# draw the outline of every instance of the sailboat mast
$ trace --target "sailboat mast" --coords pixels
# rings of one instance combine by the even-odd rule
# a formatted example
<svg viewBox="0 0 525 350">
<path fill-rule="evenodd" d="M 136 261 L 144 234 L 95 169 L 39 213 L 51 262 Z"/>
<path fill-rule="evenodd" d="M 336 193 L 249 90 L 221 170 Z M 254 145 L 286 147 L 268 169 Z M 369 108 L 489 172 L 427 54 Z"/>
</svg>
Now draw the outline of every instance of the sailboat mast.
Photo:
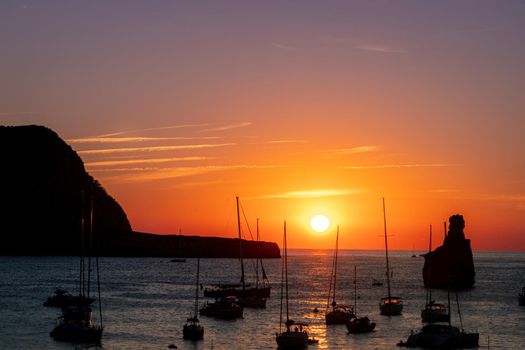
<svg viewBox="0 0 525 350">
<path fill-rule="evenodd" d="M 237 195 L 236 199 L 237 217 L 238 230 L 239 242 L 239 256 L 241 267 L 241 280 L 243 292 L 245 289 L 245 274 L 243 260 L 243 252 L 242 248 L 241 229 L 240 216 L 239 205 L 239 198 Z"/>
<path fill-rule="evenodd" d="M 91 269 L 91 258 L 92 254 L 93 224 L 93 198 L 91 193 L 90 198 L 90 204 L 89 225 L 88 246 L 88 267 L 87 288 L 87 297 L 89 300 L 90 296 L 90 291 Z"/>
<path fill-rule="evenodd" d="M 84 192 L 82 189 L 81 194 L 81 224 L 80 239 L 81 243 L 80 256 L 80 260 L 79 281 L 79 294 L 80 296 L 84 295 L 84 227 L 85 205 L 85 199 Z"/>
<path fill-rule="evenodd" d="M 430 223 L 429 242 L 429 253 L 431 252 L 432 248 L 432 226 Z M 432 288 L 430 284 L 429 291 L 429 298 L 428 303 L 431 303 L 432 301 Z M 430 262 L 430 259 L 429 260 Z"/>
<path fill-rule="evenodd" d="M 357 265 L 354 265 L 354 314 L 357 318 Z"/>
<path fill-rule="evenodd" d="M 200 256 L 197 261 L 197 273 L 196 282 L 195 297 L 194 314 L 194 318 L 197 318 L 198 312 L 198 307 L 199 289 L 199 283 L 200 265 Z"/>
<path fill-rule="evenodd" d="M 336 296 L 337 276 L 337 270 L 338 250 L 338 243 L 339 229 L 339 225 L 337 226 L 336 241 L 335 253 L 334 262 L 334 273 L 333 277 L 334 281 L 333 290 L 333 295 L 332 306 L 335 306 L 336 304 L 336 300 L 335 302 Z"/>
<path fill-rule="evenodd" d="M 283 304 L 284 282 L 284 260 L 282 260 L 281 267 L 281 284 L 280 293 L 280 312 L 279 329 L 279 333 L 281 333 L 282 327 Z M 283 255 L 282 259 L 284 259 L 285 241 L 284 234 L 283 237 L 283 247 L 282 245 L 283 251 Z M 285 222 L 284 224 L 284 228 L 286 226 Z"/>
<path fill-rule="evenodd" d="M 260 260 L 258 256 L 256 259 L 256 289 L 258 289 L 259 283 L 259 262 Z M 257 245 L 259 242 L 259 218 L 257 218 L 256 223 L 256 235 Z M 258 248 L 258 245 L 257 246 Z"/>
<path fill-rule="evenodd" d="M 286 298 L 286 315 L 287 323 L 288 325 L 289 317 L 289 305 L 288 300 L 289 296 L 288 289 L 288 278 L 287 259 L 287 246 L 286 227 L 286 220 L 284 223 L 284 243 L 285 263 L 285 282 L 286 292 L 285 290 Z"/>
<path fill-rule="evenodd" d="M 384 231 L 385 248 L 386 264 L 386 270 L 387 284 L 388 298 L 391 299 L 391 295 L 390 276 L 390 269 L 389 264 L 388 247 L 387 234 L 386 217 L 385 200 L 383 197 L 383 201 Z"/>
</svg>

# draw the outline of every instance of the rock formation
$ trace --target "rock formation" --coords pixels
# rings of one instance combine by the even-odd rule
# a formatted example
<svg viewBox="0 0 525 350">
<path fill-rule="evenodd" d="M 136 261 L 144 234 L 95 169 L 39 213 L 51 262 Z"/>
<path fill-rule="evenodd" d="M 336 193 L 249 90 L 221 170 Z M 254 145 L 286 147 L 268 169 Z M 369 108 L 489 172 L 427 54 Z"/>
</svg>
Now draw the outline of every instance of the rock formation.
<svg viewBox="0 0 525 350">
<path fill-rule="evenodd" d="M 444 240 L 443 245 L 437 248 L 433 251 L 425 254 L 425 263 L 423 269 L 423 275 L 425 287 L 461 289 L 470 288 L 475 284 L 475 272 L 472 252 L 469 239 L 466 239 L 463 231 L 465 226 L 465 222 L 462 215 L 456 214 L 449 217 L 449 230 Z"/>
</svg>

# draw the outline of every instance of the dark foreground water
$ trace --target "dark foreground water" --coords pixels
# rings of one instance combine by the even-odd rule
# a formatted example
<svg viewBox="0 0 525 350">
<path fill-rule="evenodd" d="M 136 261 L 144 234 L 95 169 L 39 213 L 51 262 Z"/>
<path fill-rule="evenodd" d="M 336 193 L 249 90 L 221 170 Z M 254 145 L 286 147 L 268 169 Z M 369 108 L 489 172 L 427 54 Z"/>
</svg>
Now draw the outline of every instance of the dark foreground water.
<svg viewBox="0 0 525 350">
<path fill-rule="evenodd" d="M 180 349 L 212 349 L 239 349 L 276 349 L 274 334 L 279 328 L 279 307 L 280 259 L 266 260 L 265 265 L 273 286 L 272 295 L 265 310 L 245 309 L 245 318 L 233 321 L 223 321 L 205 317 L 199 317 L 205 328 L 205 339 L 199 342 L 183 341 L 182 327 L 193 308 L 196 259 L 188 259 L 186 263 L 172 263 L 168 258 L 101 258 L 103 319 L 105 327 L 102 344 L 104 349 L 167 349 L 169 344 L 175 344 Z M 309 349 L 396 349 L 395 344 L 409 335 L 411 329 L 417 329 L 421 326 L 420 311 L 425 302 L 425 291 L 422 285 L 423 258 L 410 258 L 411 252 L 392 252 L 391 262 L 394 270 L 392 291 L 405 299 L 403 316 L 389 317 L 379 316 L 378 301 L 385 294 L 386 287 L 372 287 L 372 278 L 383 280 L 384 274 L 384 257 L 381 251 L 340 251 L 339 288 L 338 301 L 353 304 L 353 267 L 358 265 L 358 311 L 360 315 L 367 315 L 377 324 L 375 333 L 360 335 L 349 335 L 344 326 L 325 326 L 324 318 L 332 253 L 328 251 L 314 251 L 294 250 L 289 253 L 290 295 L 291 319 L 307 321 L 311 326 L 311 333 L 320 339 L 319 344 L 310 346 Z M 72 349 L 81 347 L 75 344 L 55 342 L 48 336 L 59 313 L 58 309 L 42 307 L 42 302 L 59 286 L 76 293 L 78 257 L 0 257 L 0 349 Z M 459 294 L 464 329 L 480 332 L 480 346 L 496 349 L 525 349 L 525 307 L 518 307 L 517 294 L 525 284 L 525 253 L 493 253 L 475 253 L 476 288 Z M 237 282 L 240 274 L 239 261 L 231 259 L 201 259 L 201 280 L 204 284 L 224 281 Z M 446 292 L 437 290 L 434 294 L 437 301 L 446 303 Z M 453 306 L 453 323 L 459 325 L 456 308 Z M 310 312 L 315 306 L 322 310 L 317 314 Z M 247 271 L 253 270 L 248 261 Z"/>
</svg>

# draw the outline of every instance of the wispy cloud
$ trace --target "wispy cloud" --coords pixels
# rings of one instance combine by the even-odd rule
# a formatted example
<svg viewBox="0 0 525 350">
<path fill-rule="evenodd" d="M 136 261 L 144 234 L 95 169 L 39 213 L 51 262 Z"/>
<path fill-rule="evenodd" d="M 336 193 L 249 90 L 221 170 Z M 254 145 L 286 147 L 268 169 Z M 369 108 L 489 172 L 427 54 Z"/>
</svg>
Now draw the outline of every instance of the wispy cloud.
<svg viewBox="0 0 525 350">
<path fill-rule="evenodd" d="M 185 124 L 166 126 L 161 127 L 149 128 L 130 130 L 121 131 L 105 134 L 95 136 L 97 137 L 109 137 L 116 136 L 133 133 L 149 131 L 156 131 L 173 129 L 190 128 L 209 126 L 211 124 L 207 123 L 202 123 L 198 124 Z"/>
<path fill-rule="evenodd" d="M 297 48 L 293 46 L 276 42 L 271 42 L 271 47 L 275 49 L 286 51 L 295 51 Z"/>
<path fill-rule="evenodd" d="M 365 153 L 369 152 L 373 152 L 377 151 L 380 147 L 371 145 L 369 146 L 360 146 L 348 148 L 344 148 L 334 149 L 327 150 L 327 152 L 333 153 L 344 154 Z"/>
<path fill-rule="evenodd" d="M 361 44 L 356 46 L 355 47 L 355 48 L 360 50 L 367 51 L 390 54 L 391 53 L 403 53 L 406 51 L 404 50 L 383 45 L 365 44 Z"/>
<path fill-rule="evenodd" d="M 251 125 L 253 123 L 249 122 L 243 122 L 239 123 L 227 125 L 216 127 L 205 129 L 202 131 L 224 131 L 238 128 L 247 127 Z"/>
<path fill-rule="evenodd" d="M 106 180 L 132 183 L 156 181 L 176 178 L 200 175 L 212 172 L 224 171 L 236 169 L 257 169 L 274 168 L 277 166 L 271 165 L 218 165 L 214 166 L 183 167 L 167 168 L 160 168 L 152 169 L 142 172 L 140 170 L 133 173 L 129 173 L 106 178 Z"/>
<path fill-rule="evenodd" d="M 101 161 L 89 162 L 85 163 L 85 167 L 94 167 L 113 166 L 117 166 L 137 164 L 146 164 L 163 163 L 183 161 L 197 161 L 211 159 L 207 157 L 172 157 L 170 158 L 165 158 L 143 159 L 122 160 L 108 161 Z"/>
<path fill-rule="evenodd" d="M 31 112 L 0 112 L 0 116 L 25 116 L 38 114 L 39 113 Z"/>
<path fill-rule="evenodd" d="M 442 189 L 432 189 L 427 191 L 430 193 L 456 193 L 460 191 L 456 189 L 448 189 L 444 188 Z"/>
<path fill-rule="evenodd" d="M 306 143 L 309 141 L 305 140 L 301 140 L 298 139 L 294 140 L 272 140 L 267 142 L 267 143 L 274 144 L 294 143 Z"/>
<path fill-rule="evenodd" d="M 199 139 L 204 140 L 217 139 L 220 137 L 212 136 L 206 137 L 91 137 L 79 138 L 67 139 L 66 141 L 73 144 L 86 143 L 124 143 L 135 142 L 158 141 L 162 141 L 185 140 L 194 140 Z"/>
<path fill-rule="evenodd" d="M 344 166 L 340 168 L 347 169 L 357 169 L 355 170 L 364 169 L 377 169 L 400 168 L 417 168 L 440 167 L 446 167 L 451 166 L 450 164 L 438 163 L 431 163 L 427 164 L 396 164 L 374 165 L 367 166 L 363 165 L 349 166 Z"/>
<path fill-rule="evenodd" d="M 326 197 L 330 197 L 350 195 L 360 193 L 362 192 L 362 190 L 348 189 L 316 189 L 318 190 L 313 190 L 293 191 L 281 193 L 266 195 L 260 198 L 272 198 L 295 199 L 319 198 Z"/>
<path fill-rule="evenodd" d="M 220 184 L 225 182 L 222 180 L 214 180 L 210 181 L 201 181 L 189 182 L 185 182 L 173 185 L 172 188 L 187 188 L 198 187 L 216 185 Z"/>
<path fill-rule="evenodd" d="M 221 147 L 235 145 L 234 143 L 225 143 L 221 144 L 202 144 L 186 145 L 164 146 L 139 147 L 127 148 L 100 149 L 90 150 L 86 150 L 78 151 L 77 153 L 86 155 L 101 154 L 125 153 L 132 152 L 151 152 L 160 151 L 181 150 L 211 148 Z"/>
</svg>

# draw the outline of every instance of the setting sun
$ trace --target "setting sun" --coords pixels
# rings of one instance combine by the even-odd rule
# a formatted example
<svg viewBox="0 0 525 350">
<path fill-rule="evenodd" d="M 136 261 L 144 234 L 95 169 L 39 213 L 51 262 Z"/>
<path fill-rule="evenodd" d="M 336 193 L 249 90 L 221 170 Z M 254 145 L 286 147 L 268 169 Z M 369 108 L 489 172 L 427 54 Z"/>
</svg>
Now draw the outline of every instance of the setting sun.
<svg viewBox="0 0 525 350">
<path fill-rule="evenodd" d="M 310 223 L 311 228 L 316 232 L 320 233 L 324 232 L 329 228 L 330 224 L 330 220 L 324 215 L 315 215 L 315 216 L 311 218 Z"/>
</svg>

